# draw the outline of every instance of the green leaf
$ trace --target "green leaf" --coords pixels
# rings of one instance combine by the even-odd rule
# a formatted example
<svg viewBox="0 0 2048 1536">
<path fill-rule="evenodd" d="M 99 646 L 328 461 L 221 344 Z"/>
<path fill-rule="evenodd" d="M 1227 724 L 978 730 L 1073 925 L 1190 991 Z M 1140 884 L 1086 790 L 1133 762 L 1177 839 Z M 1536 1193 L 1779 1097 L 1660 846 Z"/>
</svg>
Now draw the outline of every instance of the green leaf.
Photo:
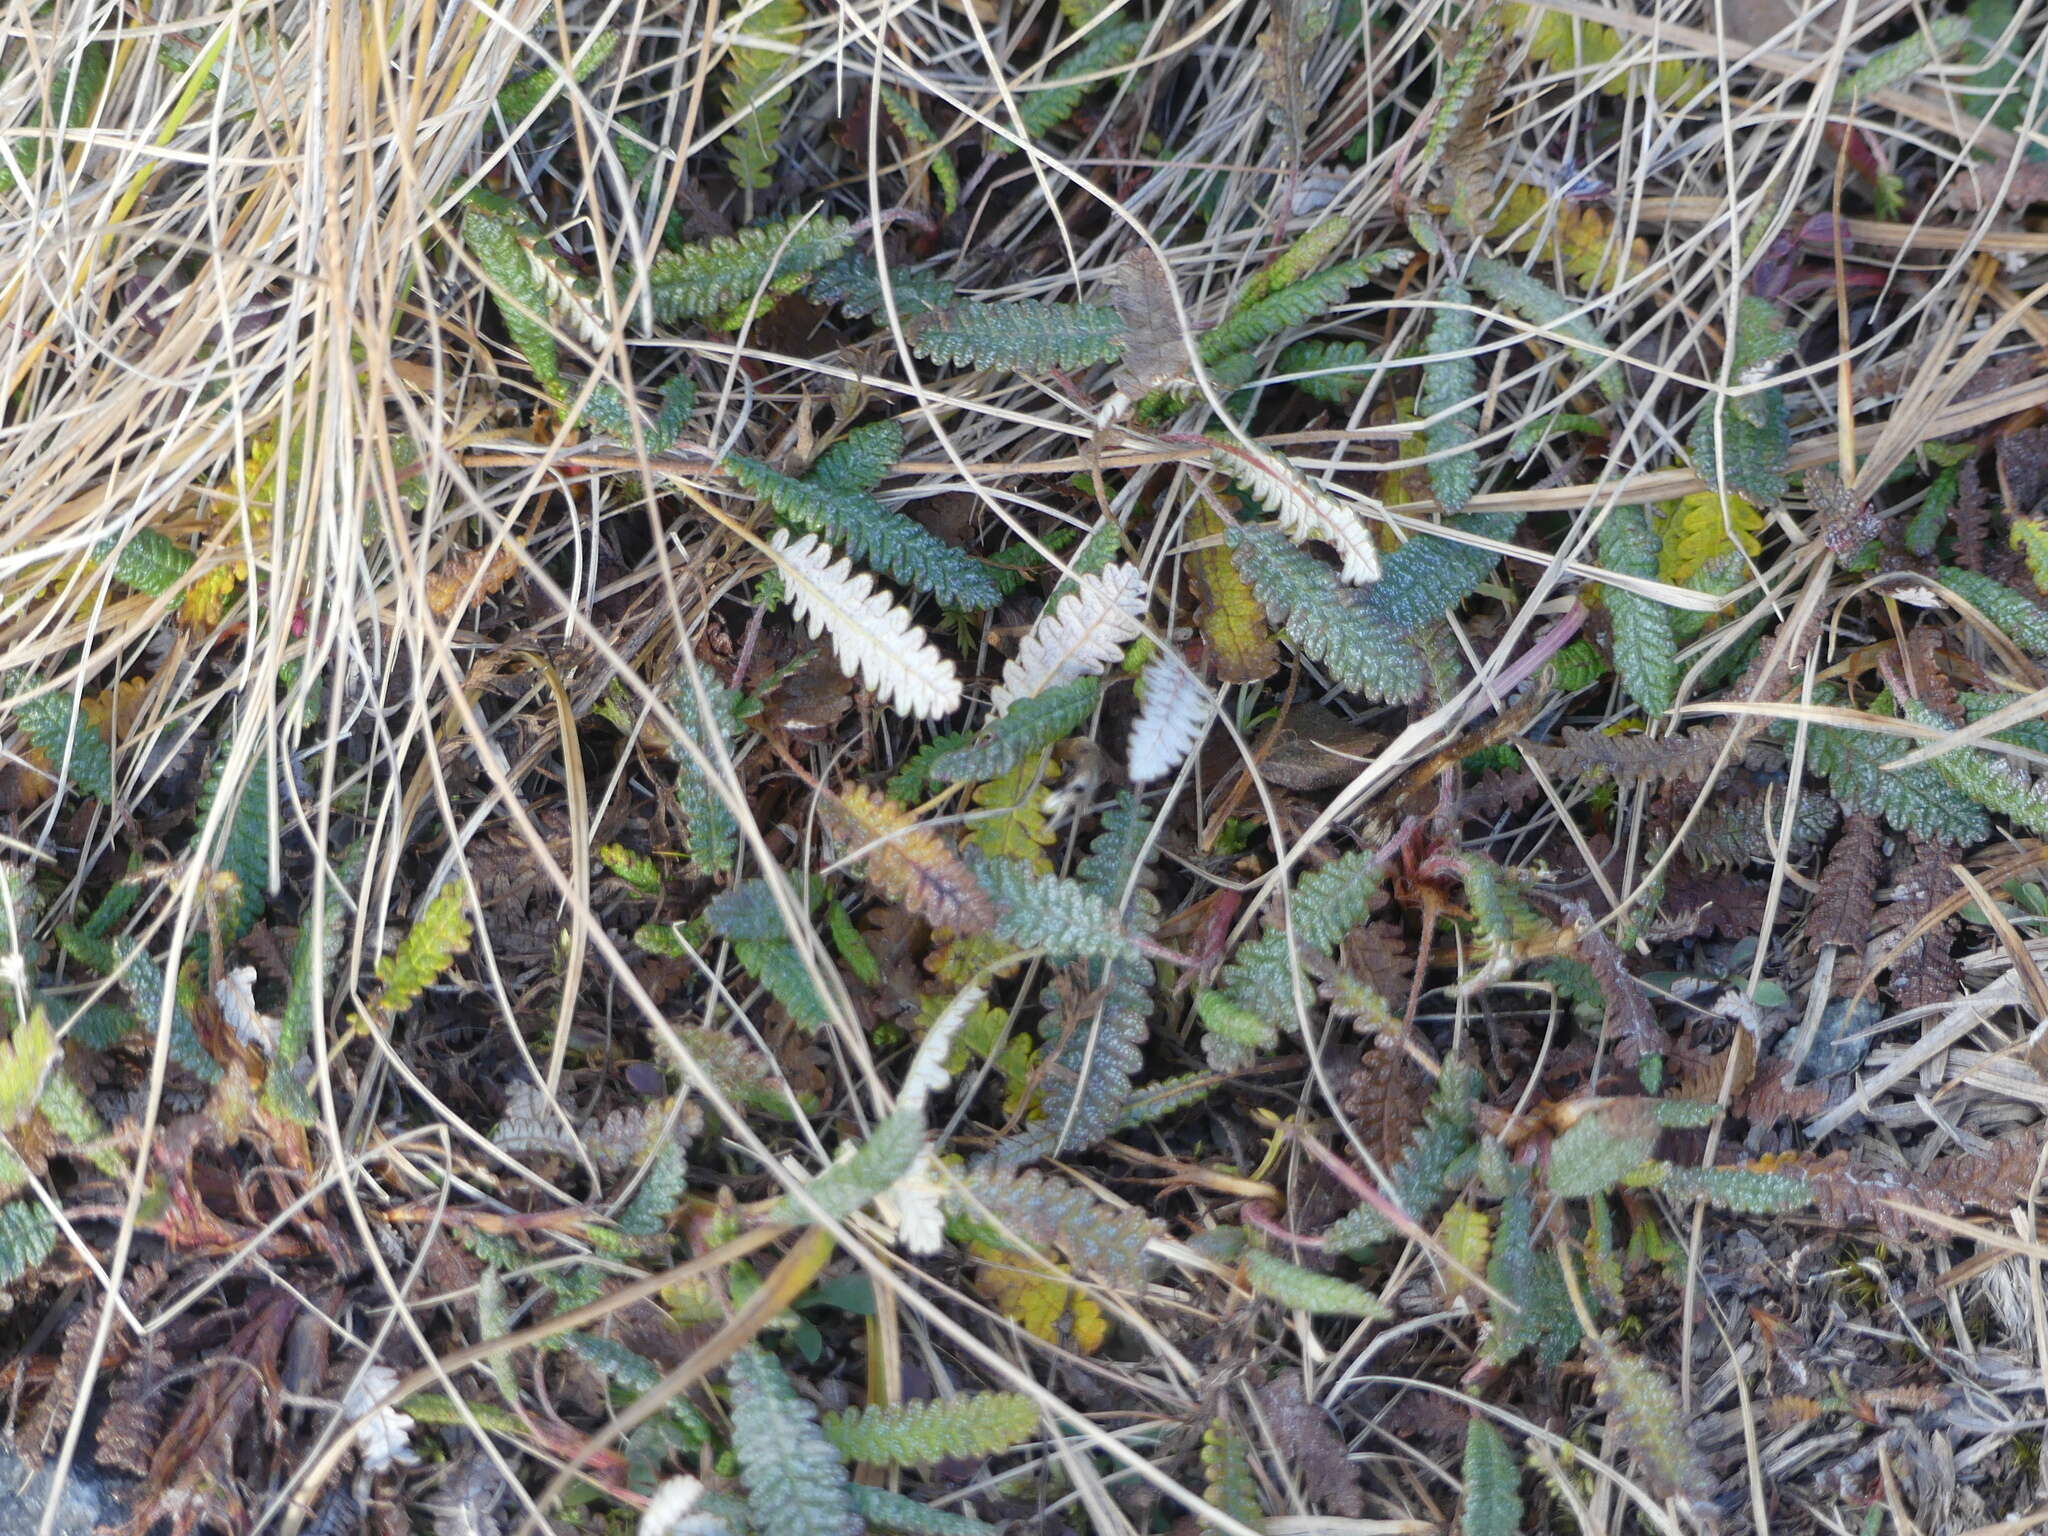
<svg viewBox="0 0 2048 1536">
<path fill-rule="evenodd" d="M 889 1405 L 878 1405 L 825 1415 L 821 1426 L 826 1437 L 846 1460 L 884 1467 L 926 1467 L 948 1459 L 984 1459 L 1032 1437 L 1038 1428 L 1038 1409 L 1029 1397 L 1010 1392 L 986 1392 Z"/>
<path fill-rule="evenodd" d="M 1441 1201 L 1450 1171 L 1472 1146 L 1473 1100 L 1478 1081 L 1477 1071 L 1453 1056 L 1446 1059 L 1424 1116 L 1389 1176 L 1393 1202 L 1415 1219 L 1425 1219 Z M 1395 1227 L 1373 1205 L 1363 1204 L 1331 1225 L 1324 1233 L 1325 1246 L 1356 1257 L 1394 1235 Z"/>
<path fill-rule="evenodd" d="M 972 1517 L 932 1507 L 890 1490 L 856 1483 L 850 1490 L 854 1512 L 870 1529 L 900 1536 L 1000 1536 L 999 1528 Z"/>
<path fill-rule="evenodd" d="M 736 43 L 727 54 L 722 100 L 727 116 L 737 119 L 723 140 L 735 182 L 744 188 L 761 189 L 770 186 L 790 90 L 788 78 L 798 60 L 789 50 Z M 802 0 L 767 0 L 763 3 L 743 8 L 737 15 L 743 35 L 790 43 L 806 18 Z"/>
<path fill-rule="evenodd" d="M 1280 288 L 1250 303 L 1240 305 L 1218 325 L 1202 335 L 1198 343 L 1203 364 L 1213 367 L 1231 354 L 1243 352 L 1282 332 L 1312 323 L 1343 302 L 1351 290 L 1369 280 L 1385 262 L 1377 256 L 1343 263 Z"/>
<path fill-rule="evenodd" d="M 1158 1225 L 1136 1210 L 1114 1207 L 1066 1180 L 1032 1171 L 1014 1172 L 983 1166 L 966 1173 L 959 1193 L 949 1201 L 949 1211 L 974 1225 L 974 1239 L 1048 1256 L 1064 1256 L 1074 1269 L 1120 1289 L 1142 1291 L 1146 1247 L 1160 1232 Z"/>
<path fill-rule="evenodd" d="M 738 824 L 710 780 L 679 745 L 670 751 L 677 764 L 676 795 L 685 820 L 685 849 L 692 867 L 699 875 L 715 877 L 729 873 L 738 857 Z M 714 734 L 720 743 L 729 746 L 742 730 L 737 714 L 739 692 L 705 679 L 711 717 L 708 721 L 699 707 L 697 693 L 680 670 L 666 697 L 686 736 L 709 757 Z"/>
<path fill-rule="evenodd" d="M 1298 1266 L 1263 1249 L 1252 1249 L 1244 1256 L 1243 1267 L 1246 1280 L 1253 1291 L 1290 1309 L 1322 1315 L 1348 1316 L 1377 1320 L 1389 1320 L 1394 1314 L 1380 1298 L 1361 1286 Z"/>
<path fill-rule="evenodd" d="M 910 1168 L 924 1144 L 924 1123 L 922 1113 L 899 1111 L 883 1119 L 852 1155 L 832 1164 L 805 1188 L 809 1198 L 831 1219 L 842 1220 L 860 1210 L 894 1186 Z M 812 1222 L 810 1205 L 789 1194 L 777 1203 L 775 1219 L 796 1224 Z"/>
<path fill-rule="evenodd" d="M 1071 82 L 1016 95 L 1018 116 L 1026 136 L 1036 139 L 1064 122 L 1074 112 L 1085 94 L 1109 82 L 1082 78 L 1120 66 L 1135 57 L 1150 28 L 1145 21 L 1137 20 L 1098 25 L 1076 49 L 1071 50 L 1049 74 L 1054 82 Z"/>
<path fill-rule="evenodd" d="M 1863 66 L 1837 80 L 1834 99 L 1839 104 L 1900 86 L 1967 42 L 1972 30 L 1971 18 L 1962 14 L 1937 14 L 1906 37 L 1876 52 Z"/>
<path fill-rule="evenodd" d="M 0 196 L 16 187 L 16 166 L 22 176 L 31 176 L 41 162 L 46 142 L 40 131 L 55 120 L 70 128 L 82 128 L 90 122 L 109 75 L 109 53 L 104 43 L 93 42 L 82 47 L 73 66 L 52 71 L 49 96 L 29 110 L 27 122 L 33 133 L 11 140 L 6 156 L 0 156 Z"/>
<path fill-rule="evenodd" d="M 1133 1082 L 1142 1067 L 1152 1010 L 1150 966 L 1128 962 L 1113 962 L 1105 967 L 1089 967 L 1086 983 L 1104 988 L 1099 1009 L 1081 1028 L 1068 1031 L 1061 1028 L 1062 1009 L 1051 1009 L 1041 1030 L 1050 1042 L 1064 1041 L 1047 1072 L 1040 1120 L 998 1147 L 997 1158 L 1012 1167 L 1040 1156 L 1089 1148 L 1117 1130 L 1133 1100 Z"/>
<path fill-rule="evenodd" d="M 1373 853 L 1364 850 L 1350 852 L 1302 876 L 1289 897 L 1289 911 L 1297 941 L 1324 953 L 1331 954 L 1346 935 L 1365 922 L 1384 879 L 1384 867 Z"/>
<path fill-rule="evenodd" d="M 1605 341 L 1581 307 L 1519 267 L 1494 258 L 1476 258 L 1471 264 L 1468 275 L 1473 283 L 1535 325 L 1578 345 L 1572 349 L 1610 403 L 1620 404 L 1627 393 L 1619 366 L 1598 355 Z"/>
<path fill-rule="evenodd" d="M 1519 1469 L 1500 1431 L 1487 1418 L 1475 1417 L 1468 1427 L 1461 1473 L 1464 1489 L 1461 1523 L 1462 1536 L 1521 1536 L 1524 1530 Z"/>
<path fill-rule="evenodd" d="M 756 1344 L 743 1347 L 726 1368 L 731 1391 L 732 1445 L 746 1490 L 750 1517 L 761 1536 L 858 1536 L 864 1523 L 853 1507 L 850 1483 L 841 1460 L 819 1428 L 815 1408 L 795 1390 L 775 1358 Z"/>
<path fill-rule="evenodd" d="M 105 739 L 75 710 L 71 693 L 59 690 L 13 705 L 15 722 L 63 782 L 110 805 L 115 797 L 113 757 Z"/>
<path fill-rule="evenodd" d="M 892 419 L 853 428 L 819 456 L 807 477 L 835 492 L 873 491 L 904 453 L 905 440 L 901 426 Z"/>
<path fill-rule="evenodd" d="M 1832 726 L 1812 726 L 1808 728 L 1807 769 L 1824 777 L 1847 813 L 1878 815 L 1899 830 L 1965 847 L 1977 845 L 1990 835 L 1990 824 L 1982 809 L 1948 783 L 1931 765 L 1889 772 L 1882 766 L 1912 749 L 1914 743 L 1891 735 Z M 1781 727 L 1776 734 L 1789 739 L 1790 730 Z"/>
<path fill-rule="evenodd" d="M 152 1033 L 157 1029 L 165 998 L 165 981 L 161 969 L 137 946 L 124 946 L 116 951 L 116 964 L 121 966 L 120 981 L 144 1027 Z M 206 1084 L 220 1081 L 223 1069 L 206 1050 L 185 1007 L 172 996 L 168 1052 L 171 1060 Z"/>
<path fill-rule="evenodd" d="M 1469 356 L 1441 355 L 1425 366 L 1415 409 L 1424 418 L 1443 416 L 1423 429 L 1424 446 L 1431 455 L 1450 454 L 1426 464 L 1434 496 L 1447 513 L 1459 513 L 1478 485 L 1479 454 L 1465 446 L 1476 436 L 1479 419 L 1477 363 Z M 1476 326 L 1469 310 L 1470 296 L 1460 285 L 1449 284 L 1442 293 L 1443 308 L 1437 310 L 1425 344 L 1431 354 L 1454 354 L 1470 348 L 1476 343 Z"/>
<path fill-rule="evenodd" d="M 2036 835 L 2048 835 L 2048 796 L 2035 784 L 2031 775 L 2021 766 L 2001 756 L 1969 745 L 1950 749 L 1929 764 L 1954 789 Z M 1947 722 L 1929 707 L 1915 700 L 1904 701 L 1905 717 L 1920 724 L 1947 731 Z"/>
<path fill-rule="evenodd" d="M 881 278 L 871 252 L 856 248 L 821 267 L 810 283 L 809 295 L 819 303 L 838 306 L 850 319 L 887 313 Z M 909 318 L 952 306 L 956 293 L 953 283 L 923 268 L 889 267 L 889 288 L 899 315 Z"/>
<path fill-rule="evenodd" d="M 1340 341 L 1307 340 L 1290 344 L 1280 354 L 1275 367 L 1279 373 L 1310 375 L 1292 380 L 1295 387 L 1317 399 L 1332 404 L 1348 404 L 1363 392 L 1380 352 L 1368 343 L 1354 340 Z"/>
<path fill-rule="evenodd" d="M 1245 524 L 1226 530 L 1226 541 L 1239 571 L 1274 624 L 1297 651 L 1326 670 L 1334 680 L 1378 702 L 1409 702 L 1421 697 L 1426 679 L 1420 655 L 1403 641 L 1400 632 L 1369 611 L 1366 596 L 1339 582 L 1337 573 L 1298 548 L 1270 525 Z M 1388 585 L 1385 570 L 1375 592 Z"/>
<path fill-rule="evenodd" d="M 58 1058 L 57 1043 L 47 1014 L 39 1007 L 14 1028 L 11 1039 L 0 1045 L 0 1132 L 20 1126 L 35 1109 L 46 1080 Z"/>
<path fill-rule="evenodd" d="M 1679 1201 L 1703 1198 L 1719 1208 L 1746 1214 L 1769 1214 L 1804 1209 L 1813 1203 L 1812 1193 L 1804 1177 L 1751 1167 L 1721 1167 L 1701 1168 L 1665 1163 L 1652 1185 Z"/>
<path fill-rule="evenodd" d="M 260 755 L 249 772 L 223 832 L 212 845 L 211 869 L 235 877 L 234 896 L 218 910 L 219 939 L 223 952 L 246 935 L 264 909 L 269 876 L 270 826 L 274 803 L 268 755 Z M 213 812 L 228 761 L 225 747 L 216 754 L 200 794 L 197 815 L 202 827 Z"/>
<path fill-rule="evenodd" d="M 1234 299 L 1229 313 L 1233 318 L 1277 292 L 1308 279 L 1321 269 L 1349 238 L 1354 228 L 1353 221 L 1345 215 L 1331 215 L 1317 222 L 1294 239 L 1289 246 L 1246 281 Z M 1406 259 L 1406 253 L 1397 251 L 1368 259 L 1375 265 L 1397 264 Z"/>
<path fill-rule="evenodd" d="M 280 1019 L 276 1051 L 264 1082 L 264 1106 L 297 1124 L 310 1125 L 317 1116 L 312 1101 L 294 1074 L 312 1038 L 315 987 L 331 975 L 345 942 L 352 907 L 342 893 L 358 887 L 367 859 L 368 841 L 358 840 L 343 853 L 328 884 L 321 910 L 322 923 L 317 932 L 312 925 L 312 902 L 306 903 L 303 926 L 294 947 L 289 987 Z"/>
<path fill-rule="evenodd" d="M 376 974 L 383 987 L 375 1005 L 389 1018 L 404 1012 L 451 967 L 455 956 L 467 950 L 472 929 L 463 911 L 463 891 L 459 882 L 451 881 L 438 892 L 403 938 L 394 953 L 377 962 Z"/>
<path fill-rule="evenodd" d="M 655 318 L 666 325 L 681 320 L 725 317 L 759 293 L 780 294 L 800 289 L 816 271 L 846 250 L 853 240 L 853 225 L 846 219 L 821 216 L 764 222 L 720 238 L 655 255 L 646 275 Z"/>
<path fill-rule="evenodd" d="M 94 547 L 93 558 L 101 561 L 114 554 L 113 577 L 133 590 L 157 597 L 175 586 L 195 564 L 195 557 L 156 529 L 144 527 L 133 530 L 124 540 L 121 536 L 108 537 Z"/>
<path fill-rule="evenodd" d="M 1674 610 L 1664 604 L 1619 586 L 1606 586 L 1602 593 L 1613 623 L 1613 650 L 1616 667 L 1630 696 L 1646 711 L 1658 715 L 1674 707 L 1680 674 L 1677 637 L 1672 621 Z M 1640 506 L 1615 506 L 1601 528 L 1599 548 L 1601 563 L 1620 574 L 1649 578 L 1657 577 L 1661 543 Z"/>
<path fill-rule="evenodd" d="M 536 109 L 564 76 L 564 71 L 551 64 L 516 77 L 499 89 L 496 99 L 498 111 L 508 125 L 517 125 Z M 579 85 L 592 77 L 617 51 L 622 35 L 616 28 L 606 27 L 590 35 L 577 51 L 567 75 Z"/>
<path fill-rule="evenodd" d="M 1621 1439 L 1640 1459 L 1653 1490 L 1660 1497 L 1678 1496 L 1702 1502 L 1711 1501 L 1718 1485 L 1688 1437 L 1686 1415 L 1671 1385 L 1657 1370 L 1641 1358 L 1603 1343 L 1595 1355 L 1602 1395 Z"/>
<path fill-rule="evenodd" d="M 915 354 L 940 366 L 980 369 L 999 367 L 1018 372 L 1073 370 L 1117 359 L 1123 350 L 1123 325 L 1114 307 L 1017 300 L 1003 303 L 960 304 L 922 316 L 906 328 Z"/>
<path fill-rule="evenodd" d="M 994 720 L 969 744 L 939 753 L 929 759 L 925 770 L 930 779 L 949 782 L 990 780 L 1009 773 L 1049 746 L 1078 730 L 1094 709 L 1101 692 L 1100 679 L 1086 675 L 1016 700 L 1000 718 Z"/>
<path fill-rule="evenodd" d="M 1718 491 L 1739 495 L 1756 504 L 1782 499 L 1787 489 L 1790 442 L 1787 407 L 1782 389 L 1771 389 L 1746 397 L 1728 399 L 1726 411 L 1715 410 L 1716 395 L 1696 418 L 1688 443 L 1688 451 L 1699 476 Z"/>
<path fill-rule="evenodd" d="M 667 1218 L 676 1210 L 687 1187 L 687 1168 L 683 1146 L 672 1136 L 662 1136 L 655 1146 L 645 1171 L 630 1200 L 616 1215 L 616 1224 L 621 1231 L 633 1236 L 653 1236 L 664 1230 Z"/>
<path fill-rule="evenodd" d="M 1077 881 L 1042 872 L 1018 859 L 985 856 L 977 849 L 968 850 L 966 860 L 995 903 L 998 914 L 995 935 L 1018 948 L 1043 950 L 1056 965 L 1087 958 L 1138 961 L 1141 953 L 1109 904 Z"/>
<path fill-rule="evenodd" d="M 1648 1159 L 1660 1131 L 1653 1117 L 1640 1114 L 1610 1114 L 1602 1110 L 1591 1111 L 1564 1132 L 1552 1146 L 1547 1177 L 1549 1192 L 1561 1198 L 1588 1198 L 1603 1195 Z"/>
<path fill-rule="evenodd" d="M 0 1206 L 0 1286 L 11 1285 L 42 1264 L 54 1250 L 57 1232 L 54 1219 L 38 1200 L 23 1198 Z"/>
<path fill-rule="evenodd" d="M 818 990 L 796 946 L 783 938 L 771 941 L 734 941 L 732 951 L 744 969 L 776 999 L 799 1027 L 813 1034 L 830 1023 L 832 1013 Z"/>
<path fill-rule="evenodd" d="M 1222 1416 L 1212 1419 L 1203 1436 L 1201 1458 L 1204 1475 L 1204 1497 L 1207 1502 L 1241 1522 L 1259 1530 L 1264 1515 L 1250 1459 L 1250 1447 L 1247 1438 Z M 1221 1528 L 1204 1521 L 1200 1527 L 1205 1536 L 1210 1536 Z"/>
<path fill-rule="evenodd" d="M 1515 1305 L 1515 1311 L 1496 1310 L 1484 1353 L 1495 1365 L 1504 1365 L 1528 1348 L 1535 1348 L 1544 1364 L 1554 1367 L 1570 1357 L 1582 1337 L 1557 1258 L 1547 1246 L 1537 1242 L 1527 1176 L 1525 1172 L 1503 1202 L 1487 1275 L 1489 1284 Z"/>
<path fill-rule="evenodd" d="M 499 195 L 480 189 L 466 197 L 460 231 L 462 242 L 474 255 L 492 292 L 507 332 L 546 394 L 560 401 L 571 393 L 560 368 L 558 344 L 548 323 L 550 294 L 532 253 L 533 244 L 544 238 L 515 206 Z"/>
<path fill-rule="evenodd" d="M 1368 615 L 1404 636 L 1416 634 L 1442 618 L 1471 595 L 1499 564 L 1500 555 L 1484 547 L 1424 534 L 1414 534 L 1398 548 L 1382 556 L 1382 577 L 1363 597 Z M 1520 513 L 1467 513 L 1445 520 L 1446 528 L 1499 540 L 1510 539 L 1521 522 Z"/>
<path fill-rule="evenodd" d="M 2038 657 L 2048 657 L 2048 611 L 2028 597 L 1996 579 L 1958 567 L 1944 567 L 1937 573 L 1941 582 L 1967 602 L 2029 654 Z"/>
<path fill-rule="evenodd" d="M 1195 1003 L 1196 1012 L 1207 1032 L 1204 1042 L 1204 1053 L 1220 1069 L 1235 1068 L 1250 1064 L 1258 1055 L 1273 1049 L 1278 1043 L 1280 1029 L 1265 1013 L 1244 1005 L 1225 992 L 1205 991 L 1197 995 Z"/>
<path fill-rule="evenodd" d="M 982 563 L 942 540 L 905 515 L 886 506 L 854 479 L 865 467 L 857 456 L 872 445 L 862 444 L 828 467 L 829 454 L 802 480 L 786 476 L 744 456 L 730 454 L 723 463 L 738 485 L 769 504 L 786 525 L 823 535 L 836 549 L 899 583 L 930 593 L 947 606 L 972 609 L 992 608 L 1001 598 L 993 578 Z M 895 433 L 898 452 L 887 455 L 891 463 L 900 453 L 901 436 Z"/>
</svg>

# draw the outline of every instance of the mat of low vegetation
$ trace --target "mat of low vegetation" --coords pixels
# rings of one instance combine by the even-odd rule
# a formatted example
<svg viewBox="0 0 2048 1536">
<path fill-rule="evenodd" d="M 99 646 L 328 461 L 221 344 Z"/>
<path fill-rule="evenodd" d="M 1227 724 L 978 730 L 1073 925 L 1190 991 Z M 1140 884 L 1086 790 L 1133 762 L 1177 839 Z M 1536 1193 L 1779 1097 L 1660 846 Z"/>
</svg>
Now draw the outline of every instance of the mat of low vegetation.
<svg viewBox="0 0 2048 1536">
<path fill-rule="evenodd" d="M 1966 9 L 1577 5 L 764 0 L 635 10 L 576 1 L 552 9 L 18 6 L 0 32 L 0 1295 L 0 1371 L 14 1444 L 49 1477 L 116 1477 L 132 1531 L 843 1533 L 2019 1531 L 2042 1497 L 2040 1242 L 2048 935 L 2048 41 L 2037 0 L 1973 0 Z"/>
</svg>

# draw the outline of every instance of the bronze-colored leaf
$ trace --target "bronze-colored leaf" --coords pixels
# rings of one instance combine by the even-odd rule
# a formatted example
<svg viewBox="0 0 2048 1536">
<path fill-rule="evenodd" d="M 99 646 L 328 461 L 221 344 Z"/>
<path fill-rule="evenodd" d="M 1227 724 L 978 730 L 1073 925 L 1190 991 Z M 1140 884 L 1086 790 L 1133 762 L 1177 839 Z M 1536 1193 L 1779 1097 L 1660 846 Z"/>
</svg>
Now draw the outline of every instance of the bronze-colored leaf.
<svg viewBox="0 0 2048 1536">
<path fill-rule="evenodd" d="M 1194 621 L 1209 649 L 1219 683 L 1231 684 L 1258 682 L 1279 670 L 1279 654 L 1264 613 L 1253 592 L 1238 571 L 1223 540 L 1223 519 L 1206 501 L 1190 512 L 1185 526 L 1189 542 L 1203 546 L 1191 549 L 1187 557 L 1187 570 L 1198 600 Z"/>
<path fill-rule="evenodd" d="M 831 831 L 864 860 L 868 882 L 882 895 L 901 904 L 933 924 L 960 933 L 980 933 L 993 926 L 995 914 L 989 895 L 938 833 L 917 823 L 911 811 L 864 787 L 855 784 L 838 797 L 821 800 Z"/>
</svg>

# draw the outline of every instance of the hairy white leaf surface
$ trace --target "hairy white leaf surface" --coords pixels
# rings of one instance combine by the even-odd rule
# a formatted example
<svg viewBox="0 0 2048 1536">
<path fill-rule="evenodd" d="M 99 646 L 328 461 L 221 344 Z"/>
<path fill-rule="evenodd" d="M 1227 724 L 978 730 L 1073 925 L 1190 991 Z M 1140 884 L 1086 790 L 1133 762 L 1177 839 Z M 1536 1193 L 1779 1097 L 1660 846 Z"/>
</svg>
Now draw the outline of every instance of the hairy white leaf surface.
<svg viewBox="0 0 2048 1536">
<path fill-rule="evenodd" d="M 577 1140 L 556 1110 L 545 1091 L 536 1085 L 522 1080 L 508 1088 L 503 1116 L 491 1129 L 490 1138 L 495 1145 L 516 1156 L 575 1156 L 578 1149 Z"/>
<path fill-rule="evenodd" d="M 897 1101 L 898 1109 L 921 1112 L 930 1095 L 944 1088 L 950 1076 L 945 1066 L 954 1038 L 986 997 L 986 988 L 971 985 L 958 993 L 929 1028 L 905 1076 Z"/>
<path fill-rule="evenodd" d="M 1212 461 L 1249 491 L 1258 504 L 1276 515 L 1280 529 L 1297 544 L 1315 541 L 1332 546 L 1342 558 L 1341 577 L 1347 583 L 1360 586 L 1378 580 L 1380 573 L 1379 553 L 1370 529 L 1353 507 L 1312 484 L 1281 455 L 1248 449 L 1238 444 L 1216 444 L 1210 449 Z M 1374 509 L 1380 504 L 1365 498 Z"/>
<path fill-rule="evenodd" d="M 1173 772 L 1201 740 L 1214 714 L 1214 699 L 1191 669 L 1177 656 L 1163 650 L 1147 664 L 1140 685 L 1140 709 L 1130 736 L 1128 752 L 1130 778 L 1136 783 L 1145 783 Z"/>
<path fill-rule="evenodd" d="M 855 575 L 851 560 L 834 561 L 834 551 L 811 533 L 793 542 L 786 528 L 775 532 L 771 545 L 796 616 L 807 623 L 809 634 L 829 633 L 843 671 L 857 675 L 887 706 L 913 717 L 934 718 L 951 712 L 961 701 L 962 688 L 953 666 L 927 640 L 924 631 L 912 624 L 908 611 L 866 573 Z"/>
<path fill-rule="evenodd" d="M 895 1243 L 909 1254 L 928 1255 L 940 1252 L 944 1245 L 946 1184 L 933 1147 L 927 1142 L 907 1172 L 876 1201 L 878 1213 L 893 1232 Z"/>
<path fill-rule="evenodd" d="M 365 1370 L 345 1397 L 341 1411 L 351 1422 L 364 1470 L 376 1474 L 397 1466 L 416 1466 L 420 1459 L 409 1443 L 409 1432 L 416 1421 L 390 1407 L 376 1408 L 377 1402 L 398 1387 L 398 1376 L 392 1368 L 378 1363 Z"/>
<path fill-rule="evenodd" d="M 225 1021 L 241 1042 L 258 1050 L 267 1061 L 275 1056 L 280 1021 L 274 1016 L 263 1013 L 256 1006 L 252 991 L 258 973 L 254 967 L 244 966 L 228 972 L 215 984 L 215 999 Z"/>
<path fill-rule="evenodd" d="M 1000 716 L 1018 699 L 1032 697 L 1050 687 L 1099 672 L 1120 657 L 1122 648 L 1141 633 L 1143 615 L 1149 599 L 1149 587 L 1139 569 L 1121 561 L 1100 572 L 1075 578 L 1074 589 L 1039 618 L 1005 668 L 1002 683 L 991 693 L 992 714 Z"/>
<path fill-rule="evenodd" d="M 563 270 L 552 253 L 537 250 L 529 253 L 529 259 L 536 277 L 547 295 L 551 312 L 561 318 L 571 333 L 595 356 L 605 356 L 611 343 L 611 326 L 589 293 Z"/>
<path fill-rule="evenodd" d="M 703 1484 L 695 1477 L 683 1475 L 667 1479 L 658 1486 L 642 1513 L 637 1528 L 637 1536 L 725 1536 L 729 1529 L 725 1521 L 714 1514 L 694 1512 L 704 1492 Z"/>
</svg>

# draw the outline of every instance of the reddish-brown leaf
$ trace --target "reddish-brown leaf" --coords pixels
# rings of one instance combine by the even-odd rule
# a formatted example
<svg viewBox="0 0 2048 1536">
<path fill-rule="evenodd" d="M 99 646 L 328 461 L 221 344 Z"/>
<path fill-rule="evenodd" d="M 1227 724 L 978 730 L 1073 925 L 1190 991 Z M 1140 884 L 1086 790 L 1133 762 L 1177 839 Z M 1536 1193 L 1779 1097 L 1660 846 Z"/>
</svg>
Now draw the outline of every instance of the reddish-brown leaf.
<svg viewBox="0 0 2048 1536">
<path fill-rule="evenodd" d="M 1853 946 L 1860 950 L 1871 935 L 1876 885 L 1882 862 L 1880 822 L 1872 815 L 1850 815 L 1823 869 L 1806 928 L 1807 942 L 1814 950 L 1829 944 Z"/>
</svg>

